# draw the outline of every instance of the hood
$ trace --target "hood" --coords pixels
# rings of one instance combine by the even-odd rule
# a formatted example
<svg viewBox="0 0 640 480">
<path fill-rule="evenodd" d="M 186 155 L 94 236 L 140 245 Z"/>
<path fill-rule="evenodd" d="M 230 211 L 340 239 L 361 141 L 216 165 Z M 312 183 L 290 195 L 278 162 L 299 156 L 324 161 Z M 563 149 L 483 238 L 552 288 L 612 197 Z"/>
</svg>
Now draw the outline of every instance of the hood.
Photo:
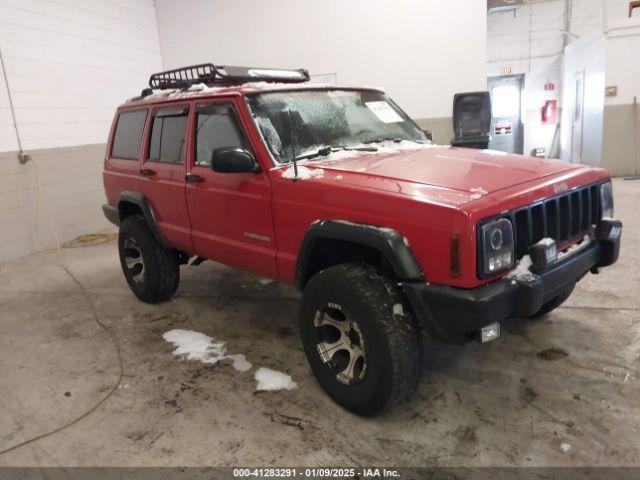
<svg viewBox="0 0 640 480">
<path fill-rule="evenodd" d="M 370 154 L 335 160 L 329 159 L 313 164 L 323 169 L 339 172 L 351 172 L 449 189 L 472 193 L 489 193 L 545 177 L 580 168 L 580 166 L 559 161 L 542 159 L 487 150 L 478 150 L 450 147 L 433 147 L 414 150 L 403 150 L 399 152 Z"/>
</svg>

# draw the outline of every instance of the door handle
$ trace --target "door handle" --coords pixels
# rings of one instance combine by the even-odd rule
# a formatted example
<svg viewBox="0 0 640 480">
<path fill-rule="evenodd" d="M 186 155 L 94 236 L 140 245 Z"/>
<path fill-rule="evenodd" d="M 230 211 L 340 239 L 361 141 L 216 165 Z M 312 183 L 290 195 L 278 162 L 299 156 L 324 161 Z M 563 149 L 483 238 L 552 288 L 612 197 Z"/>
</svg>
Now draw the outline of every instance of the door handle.
<svg viewBox="0 0 640 480">
<path fill-rule="evenodd" d="M 152 176 L 156 174 L 156 171 L 148 168 L 143 168 L 139 170 L 139 173 L 144 176 Z"/>
<path fill-rule="evenodd" d="M 185 177 L 186 182 L 191 183 L 201 183 L 205 180 L 202 176 L 195 174 L 187 173 Z"/>
</svg>

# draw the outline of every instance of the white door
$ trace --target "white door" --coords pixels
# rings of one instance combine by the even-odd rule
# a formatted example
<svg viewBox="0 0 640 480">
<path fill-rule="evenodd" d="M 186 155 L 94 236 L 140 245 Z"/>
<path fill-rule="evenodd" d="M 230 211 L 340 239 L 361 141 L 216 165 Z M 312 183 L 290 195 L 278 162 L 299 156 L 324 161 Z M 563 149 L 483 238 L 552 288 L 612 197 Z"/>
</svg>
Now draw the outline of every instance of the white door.
<svg viewBox="0 0 640 480">
<path fill-rule="evenodd" d="M 575 98 L 572 122 L 572 152 L 571 159 L 572 163 L 582 163 L 583 124 L 584 110 L 584 84 L 585 74 L 584 69 L 575 73 L 574 78 Z"/>
</svg>

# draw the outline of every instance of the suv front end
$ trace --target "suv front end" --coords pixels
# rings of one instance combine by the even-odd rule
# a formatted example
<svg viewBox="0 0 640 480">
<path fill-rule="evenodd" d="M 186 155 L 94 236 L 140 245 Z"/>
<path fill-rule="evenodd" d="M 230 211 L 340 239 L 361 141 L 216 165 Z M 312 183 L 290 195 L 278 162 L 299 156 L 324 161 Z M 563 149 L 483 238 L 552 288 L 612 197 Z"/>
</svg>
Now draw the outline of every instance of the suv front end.
<svg viewBox="0 0 640 480">
<path fill-rule="evenodd" d="M 448 343 L 461 343 L 473 337 L 486 341 L 499 337 L 499 324 L 507 319 L 532 317 L 557 306 L 568 297 L 576 283 L 589 272 L 598 273 L 598 269 L 615 263 L 619 254 L 622 225 L 620 221 L 613 219 L 613 191 L 610 178 L 569 189 L 564 182 L 553 188 L 556 194 L 519 207 L 506 209 L 497 214 L 478 219 L 473 226 L 476 242 L 475 273 L 480 285 L 474 288 L 460 288 L 447 285 L 403 282 L 403 289 L 422 324 L 431 336 Z M 456 243 L 452 242 L 452 265 L 455 258 Z"/>
</svg>

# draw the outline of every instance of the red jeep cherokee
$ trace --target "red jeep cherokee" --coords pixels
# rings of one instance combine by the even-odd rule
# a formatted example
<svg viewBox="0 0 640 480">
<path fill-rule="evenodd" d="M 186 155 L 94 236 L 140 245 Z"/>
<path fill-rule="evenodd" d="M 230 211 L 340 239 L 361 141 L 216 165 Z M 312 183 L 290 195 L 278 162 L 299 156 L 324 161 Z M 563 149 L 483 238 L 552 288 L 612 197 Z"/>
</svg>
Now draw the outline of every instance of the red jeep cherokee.
<svg viewBox="0 0 640 480">
<path fill-rule="evenodd" d="M 337 403 L 358 414 L 375 414 L 403 400 L 414 390 L 420 374 L 420 343 L 423 333 L 445 342 L 462 342 L 474 337 L 486 342 L 498 337 L 503 319 L 542 316 L 566 301 L 579 278 L 617 261 L 622 223 L 613 219 L 612 185 L 606 170 L 497 152 L 432 145 L 422 130 L 379 89 L 311 86 L 307 71 L 222 67 L 206 64 L 151 75 L 149 90 L 119 106 L 111 129 L 104 168 L 104 183 L 108 203 L 102 209 L 109 220 L 119 226 L 118 247 L 123 274 L 135 295 L 144 302 L 167 301 L 179 286 L 180 265 L 210 259 L 297 286 L 301 289 L 300 330 L 307 359 L 320 384 Z"/>
</svg>

